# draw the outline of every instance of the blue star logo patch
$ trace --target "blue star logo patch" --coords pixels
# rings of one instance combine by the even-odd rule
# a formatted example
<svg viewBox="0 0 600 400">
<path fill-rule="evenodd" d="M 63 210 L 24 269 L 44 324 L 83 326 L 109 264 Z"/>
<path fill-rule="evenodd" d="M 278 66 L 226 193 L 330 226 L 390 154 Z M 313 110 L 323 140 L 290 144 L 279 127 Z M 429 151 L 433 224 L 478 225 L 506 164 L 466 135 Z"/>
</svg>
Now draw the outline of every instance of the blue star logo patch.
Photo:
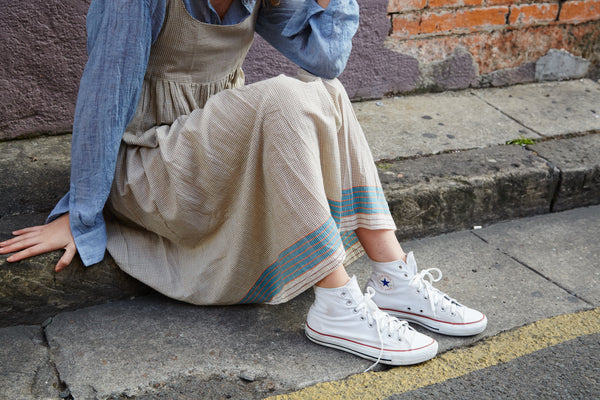
<svg viewBox="0 0 600 400">
<path fill-rule="evenodd" d="M 390 277 L 384 274 L 380 274 L 378 277 L 378 281 L 381 289 L 386 291 L 389 290 L 393 289 L 393 285 L 392 281 Z"/>
<path fill-rule="evenodd" d="M 381 281 L 384 287 L 389 287 L 390 281 L 389 281 L 384 277 L 383 281 L 382 279 Z"/>
</svg>

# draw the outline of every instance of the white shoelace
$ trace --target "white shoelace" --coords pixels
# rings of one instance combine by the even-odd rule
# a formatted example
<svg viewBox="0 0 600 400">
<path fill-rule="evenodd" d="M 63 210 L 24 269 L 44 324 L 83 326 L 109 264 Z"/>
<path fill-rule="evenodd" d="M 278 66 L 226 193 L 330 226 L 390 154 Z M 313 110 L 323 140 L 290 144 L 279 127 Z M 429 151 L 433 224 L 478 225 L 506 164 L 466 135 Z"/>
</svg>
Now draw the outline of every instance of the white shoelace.
<svg viewBox="0 0 600 400">
<path fill-rule="evenodd" d="M 458 307 L 459 303 L 431 285 L 432 283 L 440 281 L 442 277 L 442 273 L 440 269 L 436 268 L 431 268 L 420 271 L 412 277 L 409 282 L 409 286 L 417 289 L 417 292 L 425 292 L 426 294 L 425 299 L 429 300 L 434 317 L 436 317 L 436 307 L 439 303 L 441 311 L 445 311 L 448 307 L 451 315 L 456 315 L 457 311 L 464 314 L 464 307 Z M 432 272 L 436 272 L 438 275 L 435 279 Z M 460 318 L 464 317 L 461 313 Z"/>
<path fill-rule="evenodd" d="M 384 352 L 384 345 L 382 333 L 383 331 L 387 331 L 388 337 L 392 337 L 395 332 L 400 340 L 408 340 L 410 347 L 410 342 L 406 335 L 406 331 L 411 329 L 406 321 L 402 321 L 380 310 L 371 298 L 375 295 L 375 291 L 372 287 L 368 287 L 362 302 L 357 305 L 355 311 L 361 313 L 361 319 L 366 319 L 369 325 L 372 326 L 374 322 L 377 331 L 380 344 L 380 350 L 378 358 L 376 362 L 364 371 L 365 372 L 369 371 L 379 364 Z"/>
</svg>

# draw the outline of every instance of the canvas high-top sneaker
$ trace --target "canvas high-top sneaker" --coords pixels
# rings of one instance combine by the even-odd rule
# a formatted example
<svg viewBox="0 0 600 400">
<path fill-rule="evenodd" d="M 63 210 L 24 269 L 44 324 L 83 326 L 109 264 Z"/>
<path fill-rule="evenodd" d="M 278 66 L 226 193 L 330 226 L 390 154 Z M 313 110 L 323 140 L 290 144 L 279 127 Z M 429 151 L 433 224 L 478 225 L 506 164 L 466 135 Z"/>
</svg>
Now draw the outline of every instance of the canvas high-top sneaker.
<svg viewBox="0 0 600 400">
<path fill-rule="evenodd" d="M 364 358 L 385 364 L 396 365 L 416 364 L 433 358 L 437 352 L 438 345 L 435 340 L 412 329 L 405 321 L 401 321 L 380 310 L 371 299 L 375 293 L 371 288 L 364 296 L 354 276 L 344 287 L 329 289 L 315 286 L 315 301 L 308 312 L 305 330 L 307 337 L 315 343 L 349 352 Z"/>
<path fill-rule="evenodd" d="M 419 324 L 432 331 L 447 335 L 460 336 L 468 336 L 480 333 L 487 327 L 487 317 L 479 311 L 466 307 L 434 287 L 432 283 L 439 281 L 443 275 L 437 267 L 418 272 L 414 256 L 411 251 L 407 256 L 406 262 L 400 260 L 392 263 L 373 263 L 373 271 L 366 287 L 374 288 L 375 294 L 373 300 L 381 310 L 402 319 Z"/>
</svg>

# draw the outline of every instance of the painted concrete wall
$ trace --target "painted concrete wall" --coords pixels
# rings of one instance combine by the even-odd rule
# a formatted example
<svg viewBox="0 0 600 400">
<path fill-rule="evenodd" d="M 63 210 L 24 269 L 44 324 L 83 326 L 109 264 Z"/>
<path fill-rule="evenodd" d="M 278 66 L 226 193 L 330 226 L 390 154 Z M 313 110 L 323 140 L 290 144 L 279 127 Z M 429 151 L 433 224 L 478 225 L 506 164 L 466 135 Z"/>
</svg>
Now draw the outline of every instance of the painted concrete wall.
<svg viewBox="0 0 600 400">
<path fill-rule="evenodd" d="M 358 0 L 361 7 L 361 24 L 347 68 L 340 77 L 352 99 L 378 98 L 387 94 L 504 85 L 550 79 L 565 79 L 583 76 L 597 77 L 600 63 L 600 0 L 556 0 L 548 4 L 533 0 Z M 78 83 L 85 61 L 85 15 L 90 0 L 70 0 L 22 1 L 0 0 L 0 93 L 0 140 L 44 134 L 62 133 L 71 129 Z M 258 37 L 244 66 L 248 83 L 281 73 L 293 73 L 297 69 Z"/>
</svg>

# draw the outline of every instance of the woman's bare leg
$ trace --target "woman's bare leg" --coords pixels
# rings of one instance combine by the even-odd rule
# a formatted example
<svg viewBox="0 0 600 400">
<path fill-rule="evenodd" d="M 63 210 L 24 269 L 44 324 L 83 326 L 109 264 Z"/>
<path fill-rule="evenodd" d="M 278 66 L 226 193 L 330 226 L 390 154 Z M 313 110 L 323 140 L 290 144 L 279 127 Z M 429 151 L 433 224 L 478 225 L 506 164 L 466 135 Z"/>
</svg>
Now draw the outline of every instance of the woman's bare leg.
<svg viewBox="0 0 600 400">
<path fill-rule="evenodd" d="M 406 255 L 397 239 L 393 230 L 371 230 L 363 228 L 357 228 L 355 232 L 366 253 L 371 260 L 378 262 L 388 262 L 400 260 L 406 261 Z"/>
<path fill-rule="evenodd" d="M 361 228 L 357 228 L 355 232 L 365 251 L 370 259 L 377 262 L 387 262 L 401 260 L 406 261 L 406 255 L 397 239 L 393 230 L 372 230 Z M 316 284 L 317 286 L 325 288 L 334 288 L 344 286 L 350 279 L 343 265 L 342 265 Z"/>
<path fill-rule="evenodd" d="M 343 265 L 340 266 L 315 285 L 324 288 L 336 288 L 341 287 L 347 284 L 350 279 Z"/>
</svg>

